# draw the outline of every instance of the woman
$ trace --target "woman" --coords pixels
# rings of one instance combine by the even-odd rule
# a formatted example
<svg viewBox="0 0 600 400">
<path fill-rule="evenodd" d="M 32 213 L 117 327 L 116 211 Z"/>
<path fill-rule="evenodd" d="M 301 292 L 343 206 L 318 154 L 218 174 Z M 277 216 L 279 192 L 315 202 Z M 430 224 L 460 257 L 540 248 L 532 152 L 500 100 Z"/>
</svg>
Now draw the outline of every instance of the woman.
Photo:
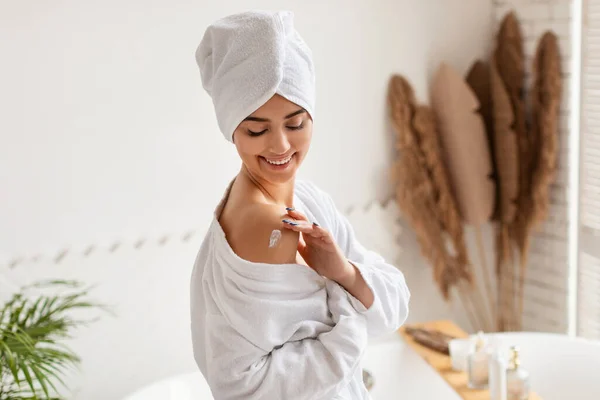
<svg viewBox="0 0 600 400">
<path fill-rule="evenodd" d="M 212 97 L 220 129 L 226 138 L 234 143 L 242 162 L 241 170 L 229 186 L 219 206 L 196 259 L 191 284 L 191 322 L 195 358 L 216 399 L 368 399 L 369 395 L 362 382 L 361 361 L 369 337 L 394 332 L 407 317 L 410 294 L 401 271 L 388 264 L 378 255 L 365 249 L 356 241 L 352 228 L 327 195 L 309 182 L 296 181 L 295 175 L 310 147 L 314 113 L 314 70 L 311 52 L 293 27 L 293 15 L 288 12 L 248 12 L 227 17 L 212 24 L 205 33 L 196 53 L 204 88 Z"/>
</svg>

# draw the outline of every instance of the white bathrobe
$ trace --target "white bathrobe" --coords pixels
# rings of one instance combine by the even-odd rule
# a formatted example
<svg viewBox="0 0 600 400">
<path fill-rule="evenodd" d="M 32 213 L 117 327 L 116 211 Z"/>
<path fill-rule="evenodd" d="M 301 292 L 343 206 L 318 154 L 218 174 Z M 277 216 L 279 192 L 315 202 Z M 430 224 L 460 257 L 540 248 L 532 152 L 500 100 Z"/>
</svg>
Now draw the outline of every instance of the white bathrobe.
<svg viewBox="0 0 600 400">
<path fill-rule="evenodd" d="M 216 400 L 245 399 L 293 400 L 370 399 L 362 380 L 361 360 L 369 338 L 398 330 L 407 317 L 410 294 L 403 275 L 397 268 L 386 263 L 382 257 L 367 250 L 359 244 L 349 223 L 338 211 L 330 197 L 308 182 L 296 181 L 294 207 L 330 232 L 346 256 L 358 269 L 374 294 L 374 304 L 368 309 L 336 283 L 320 276 L 309 267 L 299 264 L 269 264 L 253 263 L 242 259 L 233 252 L 217 219 L 226 197 L 218 208 L 196 259 L 191 281 L 191 325 L 195 359 Z"/>
</svg>

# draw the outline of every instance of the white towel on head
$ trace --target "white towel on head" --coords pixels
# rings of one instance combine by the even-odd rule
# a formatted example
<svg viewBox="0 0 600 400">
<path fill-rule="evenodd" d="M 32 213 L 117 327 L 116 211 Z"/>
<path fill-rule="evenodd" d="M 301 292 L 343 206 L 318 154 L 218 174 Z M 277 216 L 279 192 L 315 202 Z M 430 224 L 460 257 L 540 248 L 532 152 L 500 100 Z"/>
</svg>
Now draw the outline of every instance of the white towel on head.
<svg viewBox="0 0 600 400">
<path fill-rule="evenodd" d="M 204 88 L 212 98 L 220 130 L 229 141 L 233 141 L 233 133 L 241 121 L 259 108 L 274 95 L 278 94 L 304 108 L 314 119 L 315 87 L 315 77 L 311 51 L 293 26 L 293 12 L 285 11 L 272 12 L 262 11 L 251 11 L 232 15 L 216 21 L 208 27 L 196 51 L 196 61 L 199 67 Z"/>
</svg>

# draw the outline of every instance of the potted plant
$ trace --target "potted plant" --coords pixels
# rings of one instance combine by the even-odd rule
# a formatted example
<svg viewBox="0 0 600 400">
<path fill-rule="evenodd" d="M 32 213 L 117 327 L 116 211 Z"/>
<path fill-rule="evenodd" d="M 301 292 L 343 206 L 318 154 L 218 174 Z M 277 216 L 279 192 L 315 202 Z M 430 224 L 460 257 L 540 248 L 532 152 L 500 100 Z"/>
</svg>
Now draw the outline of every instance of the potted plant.
<svg viewBox="0 0 600 400">
<path fill-rule="evenodd" d="M 63 379 L 68 370 L 78 366 L 80 359 L 74 352 L 65 345 L 64 341 L 71 337 L 72 332 L 76 327 L 89 323 L 89 319 L 81 319 L 76 316 L 84 311 L 101 306 L 88 300 L 88 288 L 84 288 L 81 283 L 74 281 L 49 281 L 36 283 L 22 288 L 0 306 L 0 400 L 63 399 L 57 387 L 59 384 L 65 387 Z M 50 294 L 45 294 L 47 290 L 51 290 Z"/>
</svg>

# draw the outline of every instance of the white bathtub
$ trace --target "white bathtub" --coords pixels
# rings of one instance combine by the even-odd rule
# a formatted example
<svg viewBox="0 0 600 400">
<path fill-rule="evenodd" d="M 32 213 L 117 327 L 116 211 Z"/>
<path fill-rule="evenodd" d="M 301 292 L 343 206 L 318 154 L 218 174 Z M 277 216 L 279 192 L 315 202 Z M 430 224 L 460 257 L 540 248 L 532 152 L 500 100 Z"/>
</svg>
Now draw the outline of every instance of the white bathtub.
<svg viewBox="0 0 600 400">
<path fill-rule="evenodd" d="M 444 382 L 442 378 L 427 365 L 425 361 L 401 341 L 399 335 L 393 334 L 388 337 L 371 344 L 366 351 L 363 366 L 374 375 L 374 386 L 370 393 L 374 400 L 396 400 L 400 392 L 405 399 L 461 400 L 459 396 Z M 152 384 L 139 390 L 122 400 L 213 400 L 209 387 L 200 372 L 193 372 L 172 377 Z M 427 385 L 422 384 L 427 381 Z"/>
<path fill-rule="evenodd" d="M 567 399 L 588 400 L 600 400 L 600 380 L 597 375 L 600 370 L 600 342 L 569 338 L 565 335 L 537 333 L 505 333 L 495 335 L 506 345 L 516 345 L 521 348 L 522 362 L 531 374 L 533 388 L 544 400 L 563 400 Z M 399 398 L 415 399 L 460 400 L 458 394 L 419 356 L 400 339 L 396 333 L 387 340 L 379 341 L 368 347 L 363 364 L 374 376 L 375 384 L 371 392 L 373 400 L 395 400 Z M 191 373 L 173 377 L 164 381 L 155 383 L 131 395 L 123 400 L 208 400 L 213 399 L 208 386 L 200 373 Z"/>
<path fill-rule="evenodd" d="M 156 382 L 137 391 L 122 400 L 213 400 L 209 387 L 204 378 L 200 372 L 193 372 L 172 377 Z"/>
</svg>

